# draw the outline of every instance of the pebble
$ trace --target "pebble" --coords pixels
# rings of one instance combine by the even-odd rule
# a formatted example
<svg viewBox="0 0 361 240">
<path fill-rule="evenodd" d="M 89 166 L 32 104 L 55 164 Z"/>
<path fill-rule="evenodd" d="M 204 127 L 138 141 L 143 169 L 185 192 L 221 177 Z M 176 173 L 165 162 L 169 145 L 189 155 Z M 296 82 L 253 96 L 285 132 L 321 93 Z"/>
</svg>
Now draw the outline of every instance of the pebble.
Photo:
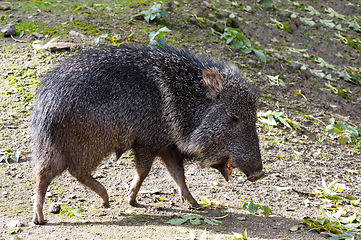
<svg viewBox="0 0 361 240">
<path fill-rule="evenodd" d="M 53 196 L 51 192 L 46 192 L 46 193 L 45 197 L 50 198 Z"/>
<path fill-rule="evenodd" d="M 6 5 L 0 4 L 0 10 L 5 10 L 3 11 L 10 10 L 10 6 L 8 5 Z"/>
<path fill-rule="evenodd" d="M 85 35 L 75 31 L 71 30 L 69 33 L 70 36 L 81 37 L 81 38 L 85 38 Z"/>
<path fill-rule="evenodd" d="M 18 220 L 11 220 L 6 223 L 6 227 L 9 229 L 13 229 L 17 227 L 23 227 L 24 225 L 23 223 Z"/>
<path fill-rule="evenodd" d="M 12 35 L 14 36 L 16 34 L 16 30 L 14 24 L 10 23 L 2 27 L 0 27 L 1 31 L 1 33 L 2 33 L 4 37 L 8 37 Z"/>
<path fill-rule="evenodd" d="M 32 33 L 32 35 L 36 38 L 40 39 L 44 37 L 44 35 L 36 32 Z"/>
<path fill-rule="evenodd" d="M 48 209 L 50 213 L 52 213 L 56 214 L 60 212 L 61 208 L 59 204 L 54 202 L 55 203 L 50 204 L 49 209 Z"/>
</svg>

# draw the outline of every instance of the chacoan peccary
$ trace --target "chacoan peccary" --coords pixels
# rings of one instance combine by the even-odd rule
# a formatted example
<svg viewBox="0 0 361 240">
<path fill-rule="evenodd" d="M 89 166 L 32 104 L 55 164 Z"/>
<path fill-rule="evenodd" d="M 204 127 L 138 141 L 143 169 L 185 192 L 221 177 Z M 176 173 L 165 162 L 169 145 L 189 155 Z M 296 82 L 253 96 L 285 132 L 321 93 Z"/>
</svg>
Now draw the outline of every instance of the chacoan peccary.
<svg viewBox="0 0 361 240">
<path fill-rule="evenodd" d="M 35 164 L 36 183 L 33 221 L 36 225 L 45 223 L 42 211 L 45 194 L 52 180 L 66 170 L 81 183 L 97 193 L 101 198 L 103 207 L 109 207 L 109 199 L 105 187 L 92 177 L 92 173 L 106 156 L 114 152 L 119 156 L 127 150 L 133 149 L 136 173 L 132 182 L 128 200 L 131 205 L 136 205 L 136 196 L 157 155 L 161 158 L 178 187 L 181 198 L 189 201 L 192 206 L 197 206 L 197 202 L 190 193 L 185 183 L 183 162 L 186 157 L 195 157 L 202 167 L 212 167 L 218 169 L 227 181 L 230 177 L 233 168 L 237 168 L 246 174 L 251 182 L 263 177 L 262 164 L 256 127 L 256 103 L 258 94 L 255 88 L 243 78 L 240 70 L 232 64 L 214 61 L 207 57 L 197 57 L 185 50 L 180 50 L 174 47 L 155 48 L 122 46 L 105 48 L 100 50 L 90 50 L 79 56 L 73 57 L 47 74 L 38 87 L 30 126 L 33 160 Z"/>
</svg>

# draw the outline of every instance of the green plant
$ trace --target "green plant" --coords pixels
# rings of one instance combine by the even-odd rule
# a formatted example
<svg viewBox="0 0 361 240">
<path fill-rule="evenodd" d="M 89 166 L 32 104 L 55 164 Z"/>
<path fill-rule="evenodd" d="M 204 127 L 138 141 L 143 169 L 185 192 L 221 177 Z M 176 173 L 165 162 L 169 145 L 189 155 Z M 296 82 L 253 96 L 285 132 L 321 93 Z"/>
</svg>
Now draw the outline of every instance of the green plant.
<svg viewBox="0 0 361 240">
<path fill-rule="evenodd" d="M 299 160 L 302 154 L 302 153 L 299 152 L 295 150 L 293 150 L 293 155 L 294 153 L 295 160 Z"/>
<path fill-rule="evenodd" d="M 285 23 L 283 23 L 275 19 L 271 18 L 270 20 L 275 24 L 277 28 L 284 30 L 292 34 L 293 32 L 293 30 Z"/>
<path fill-rule="evenodd" d="M 8 161 L 9 157 L 13 154 L 14 158 L 13 157 L 13 161 L 18 162 L 20 154 L 20 151 L 14 151 L 10 149 L 0 149 L 0 162 L 5 161 L 6 163 L 10 163 Z"/>
<path fill-rule="evenodd" d="M 94 40 L 95 44 L 98 45 L 104 45 L 105 43 L 103 39 L 107 38 L 108 36 L 108 34 L 103 34 L 101 35 Z"/>
<path fill-rule="evenodd" d="M 342 77 L 345 81 L 360 85 L 361 85 L 361 68 L 358 68 L 348 67 L 339 72 L 339 77 Z"/>
<path fill-rule="evenodd" d="M 154 20 L 155 19 L 161 19 L 161 17 L 167 18 L 167 12 L 164 10 L 160 10 L 161 6 L 161 4 L 159 3 L 154 3 L 154 5 L 148 10 L 143 11 L 137 14 L 132 16 L 133 18 L 141 16 L 143 16 L 144 20 L 149 23 L 149 22 Z"/>
<path fill-rule="evenodd" d="M 334 202 L 330 208 L 329 205 L 324 206 L 320 206 L 320 209 L 322 216 L 321 218 L 315 218 L 305 217 L 301 223 L 307 225 L 306 229 L 313 230 L 319 232 L 328 232 L 323 236 L 327 236 L 330 239 L 336 240 L 343 239 L 360 239 L 361 235 L 357 234 L 361 229 L 361 212 L 359 208 L 360 204 L 360 201 L 355 199 L 353 196 L 344 194 L 338 195 L 346 189 L 346 185 L 339 183 L 335 180 L 328 184 L 322 178 L 322 187 L 317 187 L 314 191 L 315 196 L 326 199 L 330 202 Z"/>
<path fill-rule="evenodd" d="M 281 77 L 278 75 L 274 76 L 270 75 L 265 75 L 268 77 L 269 81 L 272 85 L 281 86 L 285 87 L 286 86 L 283 80 L 279 78 Z"/>
<path fill-rule="evenodd" d="M 337 138 L 340 143 L 343 144 L 354 144 L 358 143 L 357 139 L 361 134 L 361 130 L 350 126 L 347 124 L 340 121 L 335 121 L 334 117 L 329 119 L 330 124 L 326 126 L 326 130 L 328 134 L 329 137 L 333 138 Z"/>
<path fill-rule="evenodd" d="M 285 117 L 283 113 L 281 112 L 277 112 L 269 110 L 270 111 L 264 112 L 258 112 L 257 115 L 258 119 L 263 123 L 273 126 L 278 126 L 278 123 L 282 123 L 285 126 L 291 129 L 299 130 L 301 128 L 299 123 L 295 121 Z"/>
<path fill-rule="evenodd" d="M 261 5 L 266 6 L 273 2 L 273 0 L 257 0 L 258 5 L 259 4 L 263 4 Z"/>
<path fill-rule="evenodd" d="M 332 86 L 331 84 L 325 83 L 326 87 L 330 90 L 330 92 L 338 95 L 343 97 L 344 98 L 348 100 L 352 100 L 351 99 L 345 92 L 346 92 L 350 91 L 346 89 L 343 90 L 339 88 Z"/>
<path fill-rule="evenodd" d="M 266 57 L 262 50 L 259 50 L 251 46 L 251 42 L 250 41 L 243 33 L 240 29 L 226 27 L 223 34 L 220 37 L 220 39 L 225 39 L 227 44 L 228 44 L 232 43 L 232 47 L 239 48 L 243 53 L 247 54 L 253 52 L 262 62 L 266 63 Z"/>
<path fill-rule="evenodd" d="M 180 225 L 188 221 L 189 219 L 190 224 L 194 226 L 197 226 L 202 224 L 202 219 L 203 221 L 203 222 L 210 225 L 214 225 L 214 226 L 219 224 L 223 222 L 220 221 L 215 219 L 217 218 L 207 218 L 197 215 L 183 216 L 185 215 L 179 214 L 180 217 L 175 219 L 170 220 L 166 222 L 172 225 Z M 220 218 L 224 218 L 225 216 L 221 217 L 217 217 Z"/>
<path fill-rule="evenodd" d="M 74 216 L 78 218 L 81 222 L 87 222 L 87 220 L 84 220 L 80 213 L 84 211 L 84 209 L 78 208 L 64 208 L 63 210 L 62 208 L 59 214 L 61 215 L 66 214 L 67 218 L 69 219 L 73 217 Z"/>
<path fill-rule="evenodd" d="M 242 205 L 242 209 L 247 210 L 252 214 L 258 213 L 256 212 L 260 209 L 262 209 L 264 211 L 264 215 L 267 216 L 271 213 L 271 209 L 267 206 L 266 206 L 259 204 L 255 204 L 252 199 L 250 202 L 244 202 Z"/>
<path fill-rule="evenodd" d="M 234 235 L 234 240 L 250 240 L 252 239 L 248 238 L 247 230 L 246 228 L 243 234 L 233 233 Z"/>
<path fill-rule="evenodd" d="M 155 45 L 157 42 L 160 46 L 164 46 L 166 45 L 165 41 L 164 36 L 166 32 L 170 32 L 171 30 L 166 27 L 164 27 L 156 31 L 152 31 L 149 35 L 149 45 Z M 158 40 L 153 40 L 157 37 L 158 35 Z"/>
</svg>

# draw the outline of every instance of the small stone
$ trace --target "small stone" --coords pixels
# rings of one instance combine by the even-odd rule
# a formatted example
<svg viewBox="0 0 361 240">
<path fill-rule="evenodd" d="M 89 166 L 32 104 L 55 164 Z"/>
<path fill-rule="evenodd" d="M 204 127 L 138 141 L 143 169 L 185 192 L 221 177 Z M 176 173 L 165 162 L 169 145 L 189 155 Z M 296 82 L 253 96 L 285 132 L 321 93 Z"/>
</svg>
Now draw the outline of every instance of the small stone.
<svg viewBox="0 0 361 240">
<path fill-rule="evenodd" d="M 5 27 L 0 27 L 1 29 L 1 33 L 2 33 L 4 37 L 8 37 L 12 35 L 14 36 L 16 34 L 16 30 L 14 24 L 10 23 L 4 26 Z"/>
<path fill-rule="evenodd" d="M 0 10 L 5 10 L 3 11 L 10 10 L 10 6 L 6 5 L 0 4 Z"/>
<path fill-rule="evenodd" d="M 2 192 L 3 197 L 4 196 L 7 196 L 9 194 L 7 193 L 9 192 L 6 191 Z"/>
<path fill-rule="evenodd" d="M 6 223 L 6 227 L 9 229 L 13 229 L 17 227 L 23 227 L 24 225 L 23 223 L 18 220 L 11 220 Z"/>
<path fill-rule="evenodd" d="M 284 59 L 284 57 L 278 53 L 273 53 L 273 54 L 277 59 L 282 60 Z"/>
<path fill-rule="evenodd" d="M 73 44 L 68 42 L 54 42 L 56 43 L 47 44 L 45 48 L 46 49 L 52 51 L 61 50 L 65 50 L 70 49 Z"/>
<path fill-rule="evenodd" d="M 52 213 L 56 214 L 60 212 L 61 208 L 59 204 L 54 202 L 55 203 L 52 203 L 49 207 L 49 212 Z"/>
<path fill-rule="evenodd" d="M 85 35 L 75 31 L 71 30 L 69 33 L 70 36 L 81 37 L 81 38 L 85 38 Z"/>
<path fill-rule="evenodd" d="M 46 192 L 46 193 L 45 197 L 50 198 L 53 196 L 51 192 Z"/>
<path fill-rule="evenodd" d="M 212 4 L 207 1 L 202 1 L 202 3 L 205 7 L 210 8 L 212 8 Z"/>
<path fill-rule="evenodd" d="M 44 35 L 36 32 L 32 33 L 32 35 L 36 38 L 40 39 L 44 37 Z"/>
</svg>

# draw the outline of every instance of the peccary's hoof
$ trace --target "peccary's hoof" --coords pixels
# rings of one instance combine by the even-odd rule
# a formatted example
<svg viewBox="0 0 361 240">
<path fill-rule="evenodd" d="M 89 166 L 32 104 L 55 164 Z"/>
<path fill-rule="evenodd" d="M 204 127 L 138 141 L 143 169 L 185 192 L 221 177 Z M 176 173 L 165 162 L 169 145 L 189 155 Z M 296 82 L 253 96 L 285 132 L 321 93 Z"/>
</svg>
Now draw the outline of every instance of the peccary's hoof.
<svg viewBox="0 0 361 240">
<path fill-rule="evenodd" d="M 35 225 L 42 225 L 46 224 L 47 221 L 43 219 L 40 219 L 36 216 L 34 216 L 33 220 L 32 220 Z"/>
<path fill-rule="evenodd" d="M 128 201 L 129 205 L 134 206 L 134 207 L 137 206 L 137 202 L 136 199 L 130 199 L 129 197 Z"/>
<path fill-rule="evenodd" d="M 104 202 L 103 204 L 102 202 L 102 207 L 105 208 L 109 208 L 110 206 L 109 202 Z"/>
</svg>

